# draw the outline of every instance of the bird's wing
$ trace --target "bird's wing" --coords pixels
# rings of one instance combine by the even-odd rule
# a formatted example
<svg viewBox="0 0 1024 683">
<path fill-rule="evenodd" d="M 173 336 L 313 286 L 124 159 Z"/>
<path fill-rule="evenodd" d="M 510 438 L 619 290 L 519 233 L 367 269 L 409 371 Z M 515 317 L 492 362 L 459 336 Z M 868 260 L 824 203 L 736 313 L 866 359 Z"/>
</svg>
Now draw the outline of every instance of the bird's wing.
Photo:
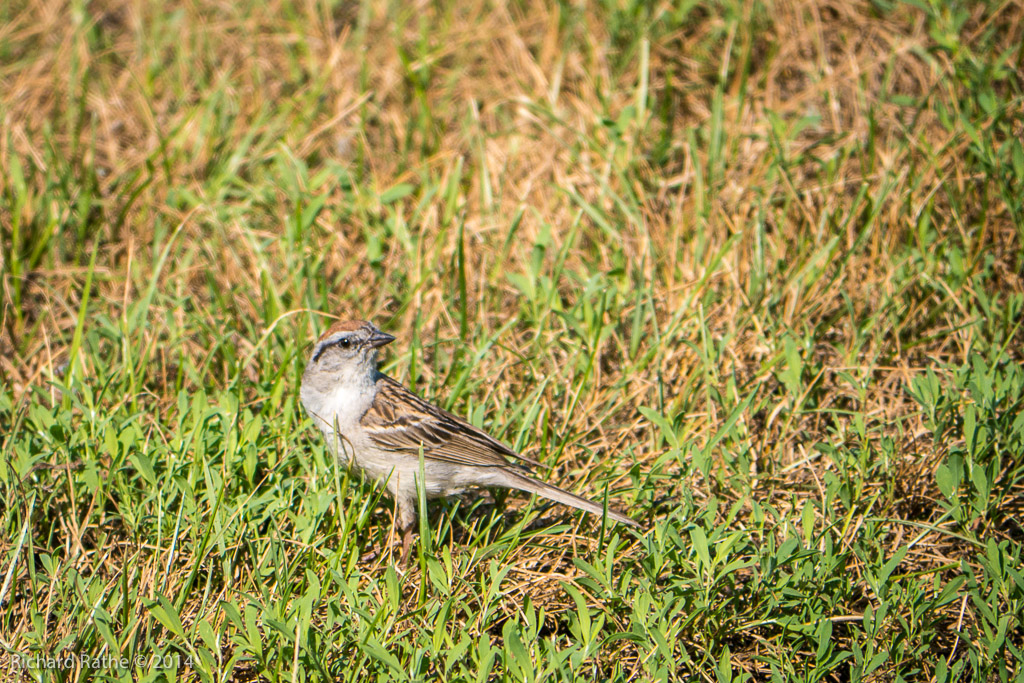
<svg viewBox="0 0 1024 683">
<path fill-rule="evenodd" d="M 397 382 L 386 376 L 381 376 L 377 383 L 377 392 L 373 403 L 360 421 L 374 444 L 381 448 L 418 456 L 422 449 L 424 457 L 456 464 L 484 467 L 498 467 L 521 464 L 515 460 L 533 464 L 539 464 L 522 456 L 462 419 L 421 399 Z"/>
</svg>

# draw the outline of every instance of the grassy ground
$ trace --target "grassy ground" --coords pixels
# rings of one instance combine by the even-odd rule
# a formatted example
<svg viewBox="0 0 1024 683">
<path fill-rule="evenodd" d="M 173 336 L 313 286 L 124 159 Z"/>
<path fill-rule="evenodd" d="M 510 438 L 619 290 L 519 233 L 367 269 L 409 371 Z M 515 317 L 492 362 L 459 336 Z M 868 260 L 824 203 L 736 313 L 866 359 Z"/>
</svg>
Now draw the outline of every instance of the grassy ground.
<svg viewBox="0 0 1024 683">
<path fill-rule="evenodd" d="M 31 0 L 0 5 L 0 376 L 0 672 L 6 677 L 45 680 L 773 680 L 1019 680 L 1024 676 L 1024 539 L 1020 519 L 1024 493 L 1024 146 L 1024 7 L 1020 0 L 658 3 L 144 2 Z M 519 494 L 472 496 L 433 505 L 409 570 L 395 568 L 389 501 L 330 461 L 296 398 L 309 342 L 331 322 L 317 311 L 371 319 L 400 338 L 385 357 L 385 370 L 548 466 L 543 477 L 632 513 L 647 529 L 640 536 Z"/>
</svg>

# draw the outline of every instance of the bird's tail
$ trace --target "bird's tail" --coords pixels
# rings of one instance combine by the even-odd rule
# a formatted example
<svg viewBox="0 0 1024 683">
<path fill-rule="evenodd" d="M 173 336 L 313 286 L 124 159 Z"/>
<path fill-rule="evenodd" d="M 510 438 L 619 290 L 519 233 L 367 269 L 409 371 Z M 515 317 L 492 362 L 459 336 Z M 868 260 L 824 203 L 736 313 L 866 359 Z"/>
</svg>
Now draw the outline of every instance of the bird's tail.
<svg viewBox="0 0 1024 683">
<path fill-rule="evenodd" d="M 510 472 L 506 471 L 509 475 L 505 482 L 506 486 L 528 492 L 534 493 L 559 503 L 566 505 L 591 513 L 600 517 L 606 512 L 604 506 L 598 503 L 576 495 L 562 489 L 517 472 Z M 641 528 L 639 523 L 625 515 L 608 508 L 607 517 L 612 520 L 632 527 Z"/>
</svg>

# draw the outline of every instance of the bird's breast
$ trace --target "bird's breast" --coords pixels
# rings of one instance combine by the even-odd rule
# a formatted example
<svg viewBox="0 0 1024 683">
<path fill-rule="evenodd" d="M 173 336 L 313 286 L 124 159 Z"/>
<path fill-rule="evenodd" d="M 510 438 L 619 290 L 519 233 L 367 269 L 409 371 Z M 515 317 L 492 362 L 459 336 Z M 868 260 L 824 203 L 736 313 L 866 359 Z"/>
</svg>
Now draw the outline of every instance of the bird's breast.
<svg viewBox="0 0 1024 683">
<path fill-rule="evenodd" d="M 321 405 L 321 412 L 318 422 L 324 422 L 321 427 L 333 431 L 336 426 L 344 435 L 357 427 L 360 420 L 372 403 L 374 393 L 365 391 L 360 387 L 356 388 L 345 386 L 340 386 L 333 389 L 325 395 Z"/>
</svg>

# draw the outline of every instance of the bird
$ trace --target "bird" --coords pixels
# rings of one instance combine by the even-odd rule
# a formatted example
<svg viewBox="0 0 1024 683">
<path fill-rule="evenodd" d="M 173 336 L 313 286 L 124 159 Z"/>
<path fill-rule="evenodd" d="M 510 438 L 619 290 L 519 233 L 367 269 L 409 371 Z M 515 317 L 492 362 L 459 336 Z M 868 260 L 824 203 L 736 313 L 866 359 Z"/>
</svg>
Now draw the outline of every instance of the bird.
<svg viewBox="0 0 1024 683">
<path fill-rule="evenodd" d="M 501 487 L 533 493 L 549 499 L 634 528 L 641 526 L 628 516 L 530 476 L 530 466 L 540 464 L 520 454 L 467 421 L 423 399 L 378 369 L 377 351 L 397 339 L 364 320 L 344 320 L 331 325 L 314 344 L 302 377 L 300 391 L 301 404 L 322 433 L 333 455 L 388 491 L 395 503 L 395 521 L 402 533 L 402 563 L 407 557 L 417 514 L 418 483 L 422 467 L 422 487 L 428 499 L 458 494 L 475 487 Z"/>
</svg>

